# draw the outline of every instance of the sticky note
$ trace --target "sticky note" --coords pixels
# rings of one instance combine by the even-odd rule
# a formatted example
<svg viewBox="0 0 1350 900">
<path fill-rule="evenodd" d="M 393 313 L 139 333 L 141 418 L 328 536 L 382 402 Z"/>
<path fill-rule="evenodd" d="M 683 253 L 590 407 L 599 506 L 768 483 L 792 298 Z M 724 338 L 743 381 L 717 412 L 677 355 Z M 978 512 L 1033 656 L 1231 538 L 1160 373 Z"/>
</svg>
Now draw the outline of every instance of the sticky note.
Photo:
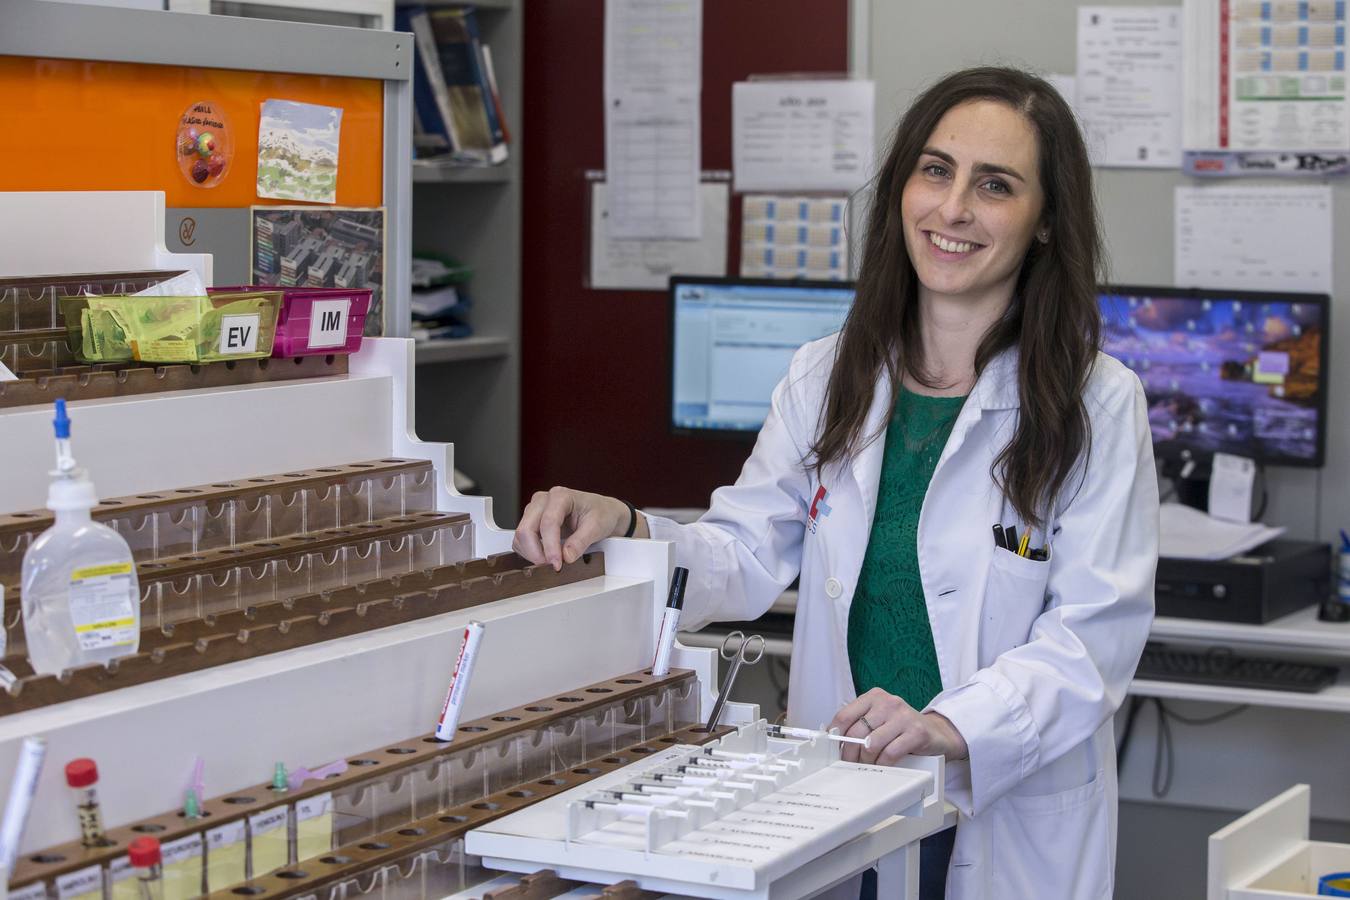
<svg viewBox="0 0 1350 900">
<path fill-rule="evenodd" d="M 65 874 L 56 878 L 58 900 L 102 900 L 102 866 L 94 865 Z"/>
<path fill-rule="evenodd" d="M 110 887 L 110 900 L 140 900 L 139 886 L 135 871 L 126 855 L 113 860 L 109 865 L 108 874 L 108 879 Z"/>
<path fill-rule="evenodd" d="M 295 806 L 296 822 L 297 862 L 327 853 L 332 849 L 334 824 L 333 799 L 331 792 L 298 801 Z"/>
<path fill-rule="evenodd" d="M 163 843 L 161 847 L 163 864 L 164 900 L 187 900 L 202 894 L 204 856 L 202 834 L 195 833 L 177 840 Z"/>
<path fill-rule="evenodd" d="M 11 890 L 8 894 L 9 900 L 47 900 L 48 895 L 47 888 L 47 883 L 40 881 L 15 890 Z"/>
<path fill-rule="evenodd" d="M 207 855 L 207 892 L 216 892 L 246 879 L 247 826 L 244 820 L 241 820 L 206 831 Z"/>
<path fill-rule="evenodd" d="M 249 836 L 249 853 L 251 861 L 250 875 L 255 878 L 289 864 L 289 809 L 285 806 L 279 806 L 250 816 L 248 820 Z"/>
</svg>

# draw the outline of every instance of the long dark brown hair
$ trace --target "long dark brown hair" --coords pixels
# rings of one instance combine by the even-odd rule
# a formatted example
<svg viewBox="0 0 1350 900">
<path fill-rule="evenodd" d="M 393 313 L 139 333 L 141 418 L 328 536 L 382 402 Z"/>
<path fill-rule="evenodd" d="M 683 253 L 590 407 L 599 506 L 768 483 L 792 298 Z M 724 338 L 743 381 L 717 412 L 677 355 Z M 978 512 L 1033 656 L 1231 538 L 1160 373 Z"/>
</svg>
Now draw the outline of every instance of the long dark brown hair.
<svg viewBox="0 0 1350 900">
<path fill-rule="evenodd" d="M 1042 221 L 1048 226 L 1048 244 L 1032 239 L 1006 313 L 983 337 L 975 358 L 976 377 L 1000 351 L 1017 346 L 1020 411 L 1013 436 L 994 461 L 992 476 L 1022 521 L 1043 527 L 1057 496 L 1091 443 L 1090 426 L 1082 395 L 1100 342 L 1100 315 L 1095 295 L 1102 255 L 1089 159 L 1073 112 L 1054 88 L 1041 79 L 1017 69 L 981 67 L 950 74 L 922 93 L 899 123 L 886 158 L 876 177 L 854 303 L 838 341 L 821 429 L 810 451 L 817 471 L 847 457 L 885 432 L 862 435 L 879 376 L 884 375 L 898 398 L 903 373 L 930 387 L 919 324 L 918 279 L 906 248 L 901 217 L 901 194 L 939 120 L 955 106 L 978 99 L 1003 103 L 1024 115 L 1038 137 L 1039 175 L 1045 198 Z"/>
</svg>

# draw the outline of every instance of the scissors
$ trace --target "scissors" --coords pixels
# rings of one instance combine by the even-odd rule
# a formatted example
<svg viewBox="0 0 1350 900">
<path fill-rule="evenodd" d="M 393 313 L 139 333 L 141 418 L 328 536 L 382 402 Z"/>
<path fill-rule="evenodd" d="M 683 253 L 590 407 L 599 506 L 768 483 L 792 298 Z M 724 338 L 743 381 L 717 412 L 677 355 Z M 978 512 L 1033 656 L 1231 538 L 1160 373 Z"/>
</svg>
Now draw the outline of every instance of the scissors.
<svg viewBox="0 0 1350 900">
<path fill-rule="evenodd" d="M 761 660 L 765 649 L 765 639 L 760 635 L 753 635 L 747 638 L 742 631 L 736 630 L 726 635 L 719 649 L 721 658 L 731 663 L 727 673 L 723 680 L 706 726 L 709 731 L 716 727 L 724 704 L 730 693 L 742 664 L 755 665 Z M 757 642 L 753 650 L 749 648 Z"/>
</svg>

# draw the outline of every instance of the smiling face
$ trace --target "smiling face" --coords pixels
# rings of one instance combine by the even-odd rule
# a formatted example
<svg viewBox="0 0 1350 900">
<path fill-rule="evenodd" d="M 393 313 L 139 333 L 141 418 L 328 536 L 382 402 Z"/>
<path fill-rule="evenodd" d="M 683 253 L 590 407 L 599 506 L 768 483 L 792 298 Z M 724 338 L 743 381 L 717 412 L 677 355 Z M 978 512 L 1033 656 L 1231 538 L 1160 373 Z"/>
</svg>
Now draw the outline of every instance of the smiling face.
<svg viewBox="0 0 1350 900">
<path fill-rule="evenodd" d="M 924 294 L 951 297 L 974 303 L 1008 303 L 1022 264 L 1042 222 L 1044 195 L 1039 175 L 1038 141 L 1028 118 L 1006 104 L 979 99 L 952 107 L 941 119 L 928 140 L 901 194 L 901 215 L 906 246 Z"/>
</svg>

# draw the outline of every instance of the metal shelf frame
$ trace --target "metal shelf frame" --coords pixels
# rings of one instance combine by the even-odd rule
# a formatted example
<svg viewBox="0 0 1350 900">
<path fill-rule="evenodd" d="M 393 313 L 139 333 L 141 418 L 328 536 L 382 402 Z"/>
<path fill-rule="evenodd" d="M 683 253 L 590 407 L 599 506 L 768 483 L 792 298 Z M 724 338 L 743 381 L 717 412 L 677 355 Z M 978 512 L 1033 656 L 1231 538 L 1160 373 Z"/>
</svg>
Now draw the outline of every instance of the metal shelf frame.
<svg viewBox="0 0 1350 900">
<path fill-rule="evenodd" d="M 0 55 L 151 64 L 376 79 L 384 81 L 383 150 L 383 201 L 386 225 L 385 335 L 407 337 L 410 326 L 412 102 L 413 45 L 408 35 L 374 30 L 233 17 L 24 0 L 7 0 L 0 4 Z"/>
</svg>

